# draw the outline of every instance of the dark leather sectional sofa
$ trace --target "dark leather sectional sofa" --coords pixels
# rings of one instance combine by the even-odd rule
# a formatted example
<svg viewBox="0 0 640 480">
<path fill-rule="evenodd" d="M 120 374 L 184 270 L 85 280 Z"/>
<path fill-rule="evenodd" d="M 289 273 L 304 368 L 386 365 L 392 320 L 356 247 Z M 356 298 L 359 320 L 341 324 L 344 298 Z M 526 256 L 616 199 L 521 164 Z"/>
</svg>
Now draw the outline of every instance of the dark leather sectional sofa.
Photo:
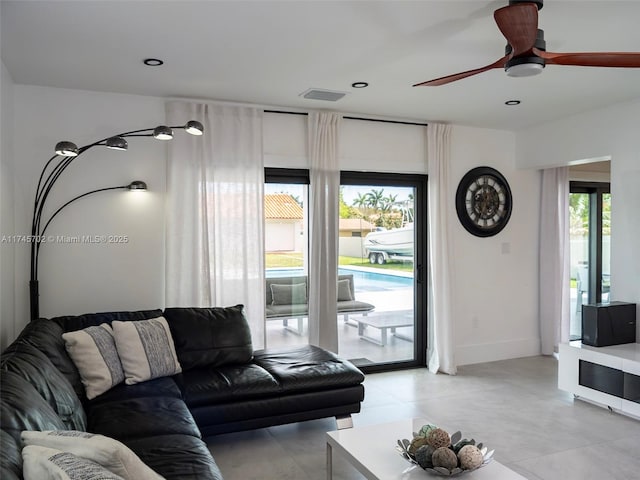
<svg viewBox="0 0 640 480">
<path fill-rule="evenodd" d="M 222 479 L 222 475 L 202 438 L 210 435 L 332 416 L 342 417 L 359 412 L 364 395 L 363 374 L 350 363 L 325 350 L 312 346 L 305 346 L 287 350 L 260 350 L 246 356 L 247 348 L 251 348 L 249 326 L 229 318 L 227 309 L 176 309 L 94 314 L 32 321 L 0 357 L 1 391 L 0 431 L 1 451 L 0 479 L 5 480 L 22 479 L 22 465 L 20 432 L 24 430 L 79 430 L 102 434 L 119 440 L 136 453 L 148 466 L 167 479 L 195 480 Z M 133 385 L 121 384 L 91 400 L 87 400 L 78 371 L 66 352 L 62 334 L 106 322 L 143 320 L 161 316 L 167 318 L 183 372 L 175 376 L 158 378 Z"/>
</svg>

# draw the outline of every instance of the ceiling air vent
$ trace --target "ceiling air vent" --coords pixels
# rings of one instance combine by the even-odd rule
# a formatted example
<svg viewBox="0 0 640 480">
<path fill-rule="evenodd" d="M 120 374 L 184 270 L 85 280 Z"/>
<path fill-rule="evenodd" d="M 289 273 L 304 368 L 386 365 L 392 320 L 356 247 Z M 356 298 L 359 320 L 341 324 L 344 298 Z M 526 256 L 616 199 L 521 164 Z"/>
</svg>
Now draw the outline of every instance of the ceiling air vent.
<svg viewBox="0 0 640 480">
<path fill-rule="evenodd" d="M 309 89 L 299 94 L 305 98 L 317 100 L 330 101 L 334 102 L 342 98 L 346 95 L 346 92 L 333 91 L 329 90 L 321 89 Z"/>
</svg>

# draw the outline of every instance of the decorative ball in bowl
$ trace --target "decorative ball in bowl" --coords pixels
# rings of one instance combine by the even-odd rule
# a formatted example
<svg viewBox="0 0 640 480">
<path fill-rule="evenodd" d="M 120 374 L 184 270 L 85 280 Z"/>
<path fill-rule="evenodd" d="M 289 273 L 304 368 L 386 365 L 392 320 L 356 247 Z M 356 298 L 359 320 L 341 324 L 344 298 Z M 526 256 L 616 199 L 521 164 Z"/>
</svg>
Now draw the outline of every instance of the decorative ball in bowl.
<svg viewBox="0 0 640 480">
<path fill-rule="evenodd" d="M 422 427 L 419 432 L 413 432 L 413 440 L 403 439 L 397 441 L 396 449 L 407 461 L 431 473 L 444 476 L 456 476 L 482 467 L 490 462 L 493 458 L 494 450 L 488 451 L 486 447 L 472 439 L 463 438 L 460 431 L 450 434 L 437 426 L 428 424 Z"/>
</svg>

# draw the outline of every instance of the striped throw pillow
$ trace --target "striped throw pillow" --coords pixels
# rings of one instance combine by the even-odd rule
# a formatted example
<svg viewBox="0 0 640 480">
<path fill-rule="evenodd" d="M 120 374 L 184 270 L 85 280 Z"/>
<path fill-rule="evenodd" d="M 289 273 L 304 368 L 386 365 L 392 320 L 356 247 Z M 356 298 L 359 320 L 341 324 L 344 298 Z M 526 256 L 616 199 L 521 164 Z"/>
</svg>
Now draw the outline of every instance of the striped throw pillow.
<svg viewBox="0 0 640 480">
<path fill-rule="evenodd" d="M 92 399 L 124 381 L 125 377 L 121 362 L 117 351 L 113 331 L 106 322 L 98 326 L 93 326 L 80 330 L 62 334 L 66 349 L 79 372 L 88 399 Z"/>
<path fill-rule="evenodd" d="M 101 435 L 78 431 L 23 431 L 20 435 L 24 446 L 32 445 L 49 448 L 69 453 L 98 464 L 126 480 L 163 480 L 163 478 L 149 467 L 128 447 L 117 440 Z"/>
<path fill-rule="evenodd" d="M 162 317 L 152 319 L 126 322 L 116 321 L 112 322 L 117 350 L 120 357 L 125 375 L 125 383 L 129 385 L 160 377 L 169 376 L 182 372 L 177 356 L 173 340 L 166 319 Z"/>
<path fill-rule="evenodd" d="M 75 455 L 71 453 L 45 447 L 31 445 L 23 448 L 22 452 L 23 462 L 23 480 L 125 480 L 117 475 L 95 462 Z"/>
</svg>

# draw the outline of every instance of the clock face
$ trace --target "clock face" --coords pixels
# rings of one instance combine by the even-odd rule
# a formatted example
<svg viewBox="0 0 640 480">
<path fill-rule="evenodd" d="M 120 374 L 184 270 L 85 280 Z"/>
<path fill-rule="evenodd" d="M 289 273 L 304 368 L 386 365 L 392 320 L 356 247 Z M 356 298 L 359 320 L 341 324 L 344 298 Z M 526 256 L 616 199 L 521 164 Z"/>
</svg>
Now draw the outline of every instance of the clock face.
<svg viewBox="0 0 640 480">
<path fill-rule="evenodd" d="M 477 167 L 468 172 L 461 180 L 456 193 L 456 208 L 458 216 L 465 229 L 474 235 L 481 237 L 486 237 L 494 235 L 501 231 L 507 223 L 511 214 L 512 202 L 511 190 L 505 178 L 495 169 L 488 167 Z"/>
</svg>

